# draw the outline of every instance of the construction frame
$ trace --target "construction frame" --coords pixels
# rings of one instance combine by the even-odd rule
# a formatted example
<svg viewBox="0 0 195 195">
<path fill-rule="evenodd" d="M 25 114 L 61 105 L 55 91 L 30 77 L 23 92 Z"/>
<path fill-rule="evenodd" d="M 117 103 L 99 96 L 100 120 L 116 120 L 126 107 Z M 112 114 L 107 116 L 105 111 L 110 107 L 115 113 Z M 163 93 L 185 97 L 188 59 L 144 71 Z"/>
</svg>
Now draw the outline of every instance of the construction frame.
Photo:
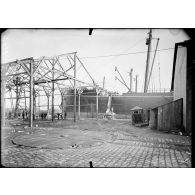
<svg viewBox="0 0 195 195">
<path fill-rule="evenodd" d="M 73 52 L 51 57 L 42 57 L 38 59 L 34 59 L 33 57 L 20 60 L 17 60 L 3 64 L 1 66 L 1 91 L 2 89 L 1 97 L 2 107 L 1 111 L 2 119 L 2 125 L 6 124 L 5 123 L 5 100 L 10 98 L 12 110 L 14 111 L 15 118 L 21 107 L 26 111 L 28 110 L 29 127 L 33 127 L 33 119 L 35 116 L 36 108 L 36 104 L 37 98 L 43 95 L 47 97 L 47 112 L 49 117 L 49 101 L 51 96 L 51 117 L 54 122 L 54 106 L 55 92 L 58 91 L 61 98 L 61 106 L 62 114 L 64 109 L 63 100 L 67 89 L 74 89 L 74 120 L 76 123 L 76 107 L 77 101 L 76 97 L 78 94 L 79 100 L 82 92 L 83 88 L 89 87 L 96 88 L 97 96 L 96 106 L 97 110 L 97 117 L 98 115 L 98 94 L 104 89 L 98 86 L 82 62 L 77 55 L 77 52 Z M 81 79 L 79 79 L 77 75 L 78 71 L 81 67 L 87 75 L 89 82 L 86 82 Z M 80 103 L 78 100 L 78 119 L 80 119 Z M 4 96 L 9 93 L 9 98 Z M 15 93 L 15 97 L 11 94 L 14 92 Z M 13 101 L 15 98 L 15 108 Z"/>
</svg>

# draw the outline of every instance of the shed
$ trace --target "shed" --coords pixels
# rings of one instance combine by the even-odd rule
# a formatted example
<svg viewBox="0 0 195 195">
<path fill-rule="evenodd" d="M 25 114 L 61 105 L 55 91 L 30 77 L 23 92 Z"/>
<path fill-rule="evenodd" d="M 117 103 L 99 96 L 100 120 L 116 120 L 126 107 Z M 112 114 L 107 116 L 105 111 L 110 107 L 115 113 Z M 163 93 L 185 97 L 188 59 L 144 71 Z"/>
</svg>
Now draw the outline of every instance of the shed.
<svg viewBox="0 0 195 195">
<path fill-rule="evenodd" d="M 131 111 L 132 122 L 133 126 L 134 124 L 138 124 L 143 122 L 143 108 L 139 107 L 140 106 L 136 106 L 132 108 Z"/>
<path fill-rule="evenodd" d="M 138 114 L 143 112 L 143 108 L 139 107 L 140 106 L 136 106 L 131 109 L 131 113 L 137 113 Z"/>
</svg>

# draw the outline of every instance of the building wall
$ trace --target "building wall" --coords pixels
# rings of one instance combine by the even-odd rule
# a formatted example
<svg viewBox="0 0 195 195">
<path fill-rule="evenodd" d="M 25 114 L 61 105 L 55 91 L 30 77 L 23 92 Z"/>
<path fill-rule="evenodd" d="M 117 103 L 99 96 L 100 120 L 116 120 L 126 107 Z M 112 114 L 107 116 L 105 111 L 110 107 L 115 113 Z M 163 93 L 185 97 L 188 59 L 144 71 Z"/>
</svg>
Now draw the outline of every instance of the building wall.
<svg viewBox="0 0 195 195">
<path fill-rule="evenodd" d="M 155 108 L 150 110 L 150 114 L 149 127 L 152 129 L 157 129 L 158 114 L 158 108 Z"/>
<path fill-rule="evenodd" d="M 150 112 L 150 120 L 149 125 L 151 129 L 156 129 L 166 131 L 172 132 L 170 131 L 178 132 L 183 131 L 182 127 L 183 123 L 183 111 L 182 113 L 183 107 L 183 99 L 179 99 L 177 100 L 172 102 L 164 105 L 157 108 L 152 109 Z"/>
<path fill-rule="evenodd" d="M 186 129 L 186 79 L 187 73 L 186 75 L 187 63 L 187 49 L 188 48 L 179 46 L 177 51 L 177 55 L 175 69 L 174 86 L 174 100 L 179 100 L 177 99 L 183 98 L 183 124 Z"/>
</svg>

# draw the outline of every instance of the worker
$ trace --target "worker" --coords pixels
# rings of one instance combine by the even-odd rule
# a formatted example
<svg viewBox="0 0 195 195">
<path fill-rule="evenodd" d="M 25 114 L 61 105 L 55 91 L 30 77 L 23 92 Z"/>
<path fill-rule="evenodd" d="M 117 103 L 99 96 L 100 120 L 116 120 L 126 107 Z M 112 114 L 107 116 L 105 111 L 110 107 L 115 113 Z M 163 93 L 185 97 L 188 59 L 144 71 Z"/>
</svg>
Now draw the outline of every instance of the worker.
<svg viewBox="0 0 195 195">
<path fill-rule="evenodd" d="M 24 121 L 24 115 L 25 117 L 24 109 L 22 115 Z"/>
</svg>

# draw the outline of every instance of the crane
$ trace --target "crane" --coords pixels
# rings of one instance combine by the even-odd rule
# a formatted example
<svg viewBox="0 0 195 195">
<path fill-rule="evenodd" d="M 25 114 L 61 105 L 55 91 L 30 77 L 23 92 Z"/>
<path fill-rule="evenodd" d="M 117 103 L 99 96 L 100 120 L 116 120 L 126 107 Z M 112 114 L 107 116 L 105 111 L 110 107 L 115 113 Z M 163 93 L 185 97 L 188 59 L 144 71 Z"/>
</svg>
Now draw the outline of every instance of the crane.
<svg viewBox="0 0 195 195">
<path fill-rule="evenodd" d="M 130 90 L 130 89 L 123 78 L 119 71 L 117 67 L 115 67 L 115 71 L 118 72 L 119 76 L 120 76 L 121 80 L 116 76 L 115 75 L 115 80 L 117 80 L 125 86 L 128 90 L 129 92 Z"/>
</svg>

